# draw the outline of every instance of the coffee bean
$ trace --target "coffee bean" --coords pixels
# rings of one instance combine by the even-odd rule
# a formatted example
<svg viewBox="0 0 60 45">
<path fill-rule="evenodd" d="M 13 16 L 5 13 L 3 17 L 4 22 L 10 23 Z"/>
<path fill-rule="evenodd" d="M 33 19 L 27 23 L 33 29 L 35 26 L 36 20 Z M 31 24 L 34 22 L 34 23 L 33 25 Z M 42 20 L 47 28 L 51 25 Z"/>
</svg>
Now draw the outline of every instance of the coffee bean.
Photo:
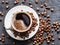
<svg viewBox="0 0 60 45">
<path fill-rule="evenodd" d="M 7 4 L 10 2 L 6 1 L 6 5 Z"/>
<path fill-rule="evenodd" d="M 36 9 L 38 12 L 40 8 L 38 7 Z"/>
<path fill-rule="evenodd" d="M 15 5 L 18 4 L 18 1 L 15 0 L 14 3 Z"/>
<path fill-rule="evenodd" d="M 4 4 L 4 2 L 6 1 L 2 0 L 2 4 Z"/>
<path fill-rule="evenodd" d="M 60 40 L 60 36 L 58 36 L 59 41 Z"/>
<path fill-rule="evenodd" d="M 48 7 L 44 7 L 48 10 L 50 10 L 50 9 L 49 5 Z"/>
<path fill-rule="evenodd" d="M 46 16 L 47 12 L 41 12 L 41 15 Z"/>
<path fill-rule="evenodd" d="M 0 20 L 1 22 L 3 18 L 1 16 Z"/>
<path fill-rule="evenodd" d="M 47 40 L 47 44 L 51 43 L 49 42 L 51 41 Z"/>
<path fill-rule="evenodd" d="M 3 14 L 0 10 L 0 15 L 4 15 Z"/>
<path fill-rule="evenodd" d="M 50 15 L 47 15 L 47 18 L 50 18 Z"/>
<path fill-rule="evenodd" d="M 41 8 L 43 8 L 43 5 L 40 5 Z"/>
<path fill-rule="evenodd" d="M 5 40 L 5 37 L 0 38 L 3 40 L 1 40 L 4 44 Z"/>
<path fill-rule="evenodd" d="M 8 7 L 10 6 L 6 5 L 6 9 L 10 8 Z"/>
<path fill-rule="evenodd" d="M 38 15 L 39 17 L 41 13 L 39 11 Z"/>
<path fill-rule="evenodd" d="M 23 5 L 25 2 L 25 0 L 22 0 Z"/>
<path fill-rule="evenodd" d="M 28 5 L 32 8 L 33 8 L 33 5 Z"/>
<path fill-rule="evenodd" d="M 51 37 L 51 41 L 54 41 L 56 39 L 52 38 Z"/>
<path fill-rule="evenodd" d="M 0 34 L 2 35 L 2 37 L 6 36 L 3 34 L 5 33 Z"/>
<path fill-rule="evenodd" d="M 51 12 L 54 12 L 54 10 L 55 9 L 51 8 Z"/>
<path fill-rule="evenodd" d="M 0 42 L 2 40 L 0 37 Z"/>
<path fill-rule="evenodd" d="M 46 3 L 43 4 L 45 5 L 43 6 L 48 7 L 48 4 Z"/>
<path fill-rule="evenodd" d="M 57 30 L 57 35 L 60 31 L 60 30 Z"/>
<path fill-rule="evenodd" d="M 13 42 L 13 45 L 17 44 L 14 42 Z"/>
<path fill-rule="evenodd" d="M 35 3 L 38 4 L 38 0 L 35 0 Z"/>
<path fill-rule="evenodd" d="M 55 45 L 54 41 L 53 43 L 52 41 L 52 45 Z"/>
<path fill-rule="evenodd" d="M 30 3 L 29 1 L 29 5 L 32 5 L 31 1 Z"/>
</svg>

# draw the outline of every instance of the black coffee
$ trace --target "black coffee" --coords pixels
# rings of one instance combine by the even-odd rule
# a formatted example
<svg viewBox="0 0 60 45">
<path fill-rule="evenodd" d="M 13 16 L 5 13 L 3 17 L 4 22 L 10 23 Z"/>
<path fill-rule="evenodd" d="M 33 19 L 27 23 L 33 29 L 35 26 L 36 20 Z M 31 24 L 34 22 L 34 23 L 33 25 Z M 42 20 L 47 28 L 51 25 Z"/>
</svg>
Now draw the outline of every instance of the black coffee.
<svg viewBox="0 0 60 45">
<path fill-rule="evenodd" d="M 27 26 L 31 25 L 30 24 L 30 19 L 28 15 L 24 13 L 18 13 L 16 16 L 16 20 L 23 20 L 24 24 Z"/>
</svg>

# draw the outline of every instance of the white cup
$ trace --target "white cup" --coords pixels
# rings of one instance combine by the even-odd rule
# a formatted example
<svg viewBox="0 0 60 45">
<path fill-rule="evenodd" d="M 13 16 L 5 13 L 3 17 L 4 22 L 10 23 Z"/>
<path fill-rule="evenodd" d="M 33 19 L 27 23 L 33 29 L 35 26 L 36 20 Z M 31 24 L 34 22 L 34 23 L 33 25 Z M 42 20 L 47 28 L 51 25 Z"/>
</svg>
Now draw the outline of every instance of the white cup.
<svg viewBox="0 0 60 45">
<path fill-rule="evenodd" d="M 31 15 L 27 12 L 18 12 L 14 14 L 12 18 L 12 27 L 15 31 L 20 32 L 25 32 L 29 30 L 31 28 L 32 24 L 32 19 Z M 14 24 L 15 19 L 16 21 L 16 15 L 19 13 L 24 13 L 28 15 L 30 19 L 30 23 L 28 27 L 26 29 L 22 30 L 16 28 Z M 27 20 L 26 19 L 26 21 L 27 21 Z"/>
</svg>

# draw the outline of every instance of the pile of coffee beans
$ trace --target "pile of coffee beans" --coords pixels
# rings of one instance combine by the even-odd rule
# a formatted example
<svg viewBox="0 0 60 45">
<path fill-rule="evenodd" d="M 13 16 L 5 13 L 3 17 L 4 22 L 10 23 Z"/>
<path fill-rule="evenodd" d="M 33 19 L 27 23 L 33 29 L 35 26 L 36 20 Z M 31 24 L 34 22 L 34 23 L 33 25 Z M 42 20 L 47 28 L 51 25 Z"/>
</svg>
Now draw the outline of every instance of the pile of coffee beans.
<svg viewBox="0 0 60 45">
<path fill-rule="evenodd" d="M 47 15 L 47 10 L 50 10 L 51 12 L 54 12 L 54 9 L 53 8 L 50 8 L 50 6 L 49 7 L 47 3 L 44 3 L 43 5 L 41 5 L 41 8 L 45 7 L 44 11 L 41 12 L 37 14 L 40 15 L 39 20 L 41 22 L 39 23 L 39 28 L 37 34 L 34 36 L 34 38 L 32 39 L 32 43 L 33 45 L 42 45 L 45 40 L 47 44 L 50 44 L 51 43 L 53 45 L 55 44 L 54 41 L 55 41 L 54 34 L 53 33 L 55 31 L 58 33 L 60 32 L 60 30 L 58 30 L 60 28 L 60 23 L 59 22 L 53 22 L 53 24 L 51 24 L 51 18 L 50 18 L 50 15 Z M 60 40 L 60 36 L 58 36 L 58 39 Z M 36 9 L 36 10 L 39 10 L 39 8 Z M 46 36 L 43 35 L 46 33 Z M 52 26 L 51 25 L 52 25 Z M 52 33 L 51 33 L 52 32 Z M 52 42 L 52 43 L 51 43 Z"/>
</svg>

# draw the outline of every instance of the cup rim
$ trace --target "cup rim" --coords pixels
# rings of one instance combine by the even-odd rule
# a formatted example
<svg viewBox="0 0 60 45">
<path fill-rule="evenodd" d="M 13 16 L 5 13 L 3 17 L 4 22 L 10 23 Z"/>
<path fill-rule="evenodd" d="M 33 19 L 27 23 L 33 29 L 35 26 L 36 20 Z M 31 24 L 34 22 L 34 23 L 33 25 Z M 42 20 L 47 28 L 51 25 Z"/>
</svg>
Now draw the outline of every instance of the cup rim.
<svg viewBox="0 0 60 45">
<path fill-rule="evenodd" d="M 12 18 L 12 27 L 15 31 L 20 32 L 25 32 L 29 30 L 31 28 L 32 24 L 32 18 L 30 14 L 26 12 L 16 12 Z M 19 13 L 24 13 L 28 15 L 30 19 L 30 23 L 27 29 L 26 30 L 22 30 L 16 29 L 16 28 L 13 23 L 14 23 L 13 19 L 17 16 L 15 15 Z"/>
</svg>

